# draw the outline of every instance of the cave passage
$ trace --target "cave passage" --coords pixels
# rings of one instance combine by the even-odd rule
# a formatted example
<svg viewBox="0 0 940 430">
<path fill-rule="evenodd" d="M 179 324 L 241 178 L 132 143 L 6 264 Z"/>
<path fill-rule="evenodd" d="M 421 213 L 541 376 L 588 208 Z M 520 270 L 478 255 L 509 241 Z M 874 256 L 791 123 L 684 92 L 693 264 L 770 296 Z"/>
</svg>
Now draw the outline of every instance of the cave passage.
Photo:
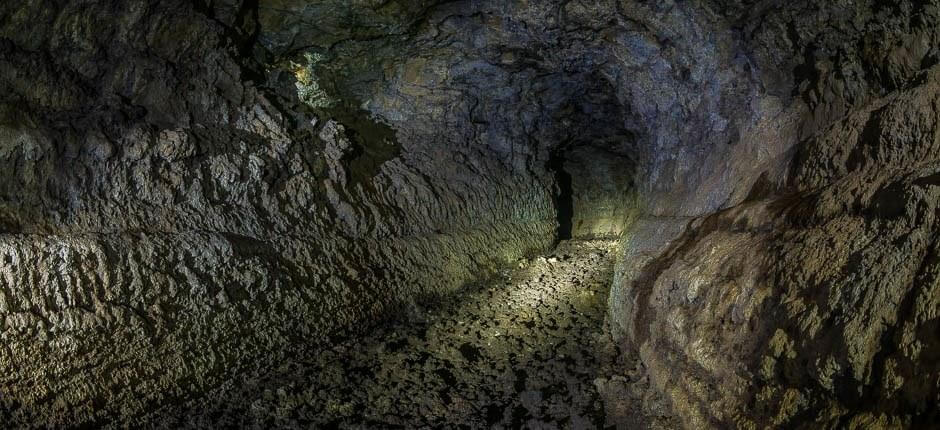
<svg viewBox="0 0 940 430">
<path fill-rule="evenodd" d="M 920 429 L 940 420 L 940 0 L 779 1 L 275 0 L 6 0 L 0 8 L 0 428 L 333 428 Z"/>
<path fill-rule="evenodd" d="M 572 181 L 570 173 L 565 170 L 565 158 L 558 152 L 553 152 L 547 164 L 548 169 L 554 174 L 557 188 L 554 200 L 558 219 L 557 240 L 567 240 L 572 238 L 574 211 Z"/>
<path fill-rule="evenodd" d="M 609 370 L 616 350 L 605 327 L 605 306 L 612 274 L 614 241 L 575 241 L 564 241 L 548 256 L 519 260 L 517 268 L 486 285 L 432 307 L 419 309 L 406 321 L 383 327 L 360 339 L 347 341 L 316 355 L 296 358 L 260 377 L 231 383 L 181 408 L 164 409 L 143 420 L 186 428 L 193 417 L 201 417 L 196 426 L 260 424 L 264 426 L 305 425 L 346 428 L 424 427 L 517 428 L 602 428 L 605 424 L 604 403 L 594 386 L 594 378 Z"/>
</svg>

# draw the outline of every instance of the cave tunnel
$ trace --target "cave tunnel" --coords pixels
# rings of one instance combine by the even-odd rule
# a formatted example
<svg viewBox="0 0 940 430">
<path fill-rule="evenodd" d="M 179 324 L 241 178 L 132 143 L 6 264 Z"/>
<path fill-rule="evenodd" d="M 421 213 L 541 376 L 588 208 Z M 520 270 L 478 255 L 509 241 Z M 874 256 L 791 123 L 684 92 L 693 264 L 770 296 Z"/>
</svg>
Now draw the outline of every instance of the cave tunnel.
<svg viewBox="0 0 940 430">
<path fill-rule="evenodd" d="M 933 428 L 940 418 L 940 6 L 938 0 L 857 1 L 641 0 L 562 1 L 432 0 L 12 0 L 0 5 L 0 428 L 429 428 L 808 429 Z"/>
<path fill-rule="evenodd" d="M 557 218 L 558 227 L 556 236 L 559 241 L 572 239 L 573 224 L 574 213 L 572 179 L 570 174 L 565 168 L 565 157 L 557 152 L 550 155 L 548 165 L 548 169 L 553 172 L 556 184 L 555 207 Z"/>
</svg>

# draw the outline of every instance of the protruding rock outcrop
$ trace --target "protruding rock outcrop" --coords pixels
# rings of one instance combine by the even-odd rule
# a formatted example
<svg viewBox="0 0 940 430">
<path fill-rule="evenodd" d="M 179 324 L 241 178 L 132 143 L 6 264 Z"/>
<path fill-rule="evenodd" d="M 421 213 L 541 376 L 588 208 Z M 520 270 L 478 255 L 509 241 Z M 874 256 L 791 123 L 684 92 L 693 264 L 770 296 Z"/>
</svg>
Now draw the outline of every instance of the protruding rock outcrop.
<svg viewBox="0 0 940 430">
<path fill-rule="evenodd" d="M 937 421 L 940 369 L 936 365 L 938 310 L 937 208 L 940 189 L 934 179 L 940 165 L 940 83 L 938 79 L 938 4 L 902 1 L 895 5 L 862 2 L 851 5 L 801 5 L 746 11 L 746 41 L 756 59 L 767 97 L 795 95 L 785 111 L 759 120 L 750 137 L 761 136 L 769 148 L 789 148 L 786 156 L 755 176 L 753 186 L 714 214 L 694 217 L 641 217 L 623 240 L 625 252 L 611 297 L 612 318 L 625 338 L 639 350 L 648 375 L 689 428 L 921 428 Z M 751 155 L 759 162 L 763 152 Z"/>
</svg>

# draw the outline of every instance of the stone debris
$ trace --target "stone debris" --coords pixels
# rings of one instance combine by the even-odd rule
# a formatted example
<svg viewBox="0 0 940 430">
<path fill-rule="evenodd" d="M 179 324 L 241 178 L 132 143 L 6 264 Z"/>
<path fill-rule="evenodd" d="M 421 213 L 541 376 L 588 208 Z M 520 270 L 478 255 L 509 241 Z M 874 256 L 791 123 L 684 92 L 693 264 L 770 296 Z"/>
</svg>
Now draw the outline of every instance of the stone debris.
<svg viewBox="0 0 940 430">
<path fill-rule="evenodd" d="M 426 315 L 423 321 L 399 321 L 378 329 L 360 339 L 347 341 L 314 355 L 299 356 L 259 376 L 229 382 L 198 400 L 160 410 L 140 421 L 173 427 L 212 428 L 223 426 L 355 428 L 599 428 L 614 425 L 605 420 L 605 405 L 597 387 L 610 391 L 607 383 L 594 381 L 598 374 L 609 372 L 618 357 L 604 326 L 606 299 L 613 268 L 611 258 L 614 241 L 572 241 L 560 243 L 565 259 L 536 257 L 533 263 L 487 285 L 420 311 Z"/>
<path fill-rule="evenodd" d="M 778 428 L 936 428 L 940 411 L 940 0 L 748 1 L 741 0 L 455 1 L 243 0 L 0 1 L 0 367 L 0 427 L 430 427 L 598 427 L 598 393 L 609 423 L 624 428 L 753 429 Z M 608 261 L 608 248 L 566 244 L 541 258 L 519 260 L 567 238 L 621 237 L 609 292 L 595 285 L 593 262 Z M 492 282 L 439 307 L 419 307 L 484 279 Z M 399 325 L 368 332 L 391 315 Z M 615 372 L 588 358 L 611 357 Z M 613 343 L 584 333 L 611 333 Z M 610 330 L 601 325 L 605 303 Z"/>
</svg>

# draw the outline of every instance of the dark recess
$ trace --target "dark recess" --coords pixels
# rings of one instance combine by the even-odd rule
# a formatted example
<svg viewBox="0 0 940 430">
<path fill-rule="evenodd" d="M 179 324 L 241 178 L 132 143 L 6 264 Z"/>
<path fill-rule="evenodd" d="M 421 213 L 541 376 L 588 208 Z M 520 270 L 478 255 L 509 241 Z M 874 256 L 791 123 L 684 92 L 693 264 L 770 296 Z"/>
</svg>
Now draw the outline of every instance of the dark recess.
<svg viewBox="0 0 940 430">
<path fill-rule="evenodd" d="M 572 235 L 573 217 L 573 196 L 571 175 L 564 168 L 565 157 L 559 152 L 553 152 L 550 156 L 549 160 L 547 164 L 547 168 L 554 173 L 557 189 L 557 193 L 555 197 L 555 203 L 559 226 L 558 227 L 556 237 L 558 241 L 571 239 Z"/>
</svg>

